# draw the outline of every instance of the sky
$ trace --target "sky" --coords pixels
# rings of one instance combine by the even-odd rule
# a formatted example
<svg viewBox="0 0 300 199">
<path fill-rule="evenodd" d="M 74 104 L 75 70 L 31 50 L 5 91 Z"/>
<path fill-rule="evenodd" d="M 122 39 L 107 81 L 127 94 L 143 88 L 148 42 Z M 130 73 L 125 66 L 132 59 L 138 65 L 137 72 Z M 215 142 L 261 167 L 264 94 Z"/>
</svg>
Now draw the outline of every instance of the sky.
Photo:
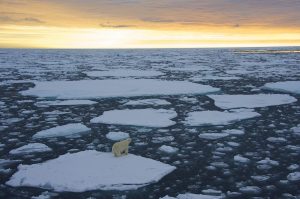
<svg viewBox="0 0 300 199">
<path fill-rule="evenodd" d="M 269 46 L 300 46 L 300 0 L 154 0 L 150 1 L 146 0 L 0 0 L 0 48 L 179 48 L 234 47 Z"/>
</svg>

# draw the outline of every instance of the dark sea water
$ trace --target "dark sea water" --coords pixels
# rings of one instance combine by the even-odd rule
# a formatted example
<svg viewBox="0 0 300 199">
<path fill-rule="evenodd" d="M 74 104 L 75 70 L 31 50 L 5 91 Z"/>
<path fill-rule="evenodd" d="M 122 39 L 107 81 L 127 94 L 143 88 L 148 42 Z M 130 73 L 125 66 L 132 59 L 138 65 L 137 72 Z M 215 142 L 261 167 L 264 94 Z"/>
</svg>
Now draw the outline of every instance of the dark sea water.
<svg viewBox="0 0 300 199">
<path fill-rule="evenodd" d="M 184 80 L 220 88 L 223 94 L 245 94 L 280 93 L 260 89 L 265 83 L 283 81 L 300 81 L 300 54 L 297 48 L 277 48 L 249 49 L 158 49 L 136 50 L 62 50 L 0 49 L 0 103 L 0 139 L 0 159 L 21 160 L 14 163 L 0 167 L 0 198 L 29 198 L 39 195 L 47 190 L 30 187 L 10 187 L 5 184 L 16 171 L 19 164 L 34 164 L 53 159 L 70 151 L 82 151 L 92 149 L 109 152 L 113 143 L 104 136 L 110 131 L 121 131 L 130 133 L 133 142 L 130 148 L 131 153 L 163 162 L 177 167 L 177 169 L 157 182 L 135 190 L 123 191 L 103 191 L 97 190 L 80 193 L 56 192 L 49 190 L 48 198 L 109 198 L 136 199 L 159 198 L 167 195 L 175 197 L 179 194 L 190 193 L 207 193 L 209 189 L 220 191 L 227 198 L 300 198 L 300 181 L 291 182 L 286 179 L 288 174 L 300 171 L 300 135 L 293 133 L 290 129 L 300 124 L 300 94 L 289 94 L 299 101 L 283 105 L 254 108 L 262 116 L 221 126 L 190 127 L 182 123 L 189 112 L 203 110 L 222 110 L 214 105 L 214 101 L 205 95 L 144 96 L 134 97 L 99 98 L 92 100 L 99 103 L 91 105 L 57 106 L 36 106 L 36 102 L 46 100 L 32 96 L 24 96 L 19 92 L 34 87 L 34 81 L 113 79 L 120 77 L 89 77 L 84 72 L 97 70 L 126 69 L 156 70 L 164 73 L 164 75 L 153 77 L 145 77 L 166 80 Z M 108 110 L 121 109 L 127 108 L 163 108 L 176 110 L 178 116 L 174 119 L 175 125 L 163 128 L 154 128 L 99 124 L 91 124 L 90 120 Z M 92 129 L 91 133 L 78 138 L 61 138 L 43 139 L 38 141 L 52 148 L 52 152 L 15 156 L 8 154 L 11 150 L 32 142 L 32 136 L 38 131 L 57 126 L 76 122 L 80 122 Z M 220 132 L 226 129 L 243 129 L 246 134 L 230 136 L 216 140 L 206 140 L 198 137 L 199 133 Z M 164 106 L 128 106 L 122 105 L 129 100 L 152 99 L 166 99 L 172 105 Z M 179 148 L 178 152 L 171 154 L 162 153 L 157 149 L 163 144 Z M 278 165 L 261 167 L 257 162 L 266 158 L 277 161 Z M 259 193 L 242 193 L 241 188 L 253 185 L 261 189 Z M 238 154 L 251 160 L 248 164 L 237 163 L 233 157 Z M 271 142 L 266 139 L 271 137 L 284 138 L 283 142 Z M 173 136 L 174 140 L 157 141 L 157 138 Z M 68 113 L 50 115 L 44 114 L 51 111 L 59 111 Z M 254 176 L 267 176 L 266 180 L 259 181 Z M 217 77 L 225 77 L 234 77 L 226 80 Z M 294 165 L 294 170 L 289 166 Z"/>
</svg>

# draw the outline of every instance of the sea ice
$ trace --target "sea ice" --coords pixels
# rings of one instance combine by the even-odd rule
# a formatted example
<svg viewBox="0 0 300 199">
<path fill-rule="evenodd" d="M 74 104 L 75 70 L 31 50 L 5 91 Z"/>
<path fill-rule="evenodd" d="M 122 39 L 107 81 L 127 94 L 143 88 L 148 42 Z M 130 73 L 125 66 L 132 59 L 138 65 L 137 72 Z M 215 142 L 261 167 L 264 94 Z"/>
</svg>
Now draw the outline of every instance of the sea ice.
<svg viewBox="0 0 300 199">
<path fill-rule="evenodd" d="M 159 199 L 220 199 L 224 197 L 220 196 L 210 195 L 198 194 L 186 193 L 184 194 L 179 194 L 176 198 L 174 197 L 165 196 L 165 197 Z"/>
<path fill-rule="evenodd" d="M 232 135 L 241 135 L 245 134 L 244 130 L 236 129 L 225 129 L 227 130 L 222 130 L 222 133 L 226 133 Z"/>
<path fill-rule="evenodd" d="M 34 104 L 37 106 L 61 106 L 78 105 L 89 105 L 96 104 L 97 102 L 89 100 L 66 100 L 62 101 L 41 101 Z"/>
<path fill-rule="evenodd" d="M 255 95 L 208 95 L 208 97 L 212 98 L 214 101 L 215 105 L 223 109 L 240 108 L 252 108 L 279 105 L 292 103 L 297 101 L 297 99 L 289 95 L 285 94 L 257 94 Z"/>
<path fill-rule="evenodd" d="M 245 186 L 247 187 L 242 187 L 238 190 L 241 192 L 247 194 L 257 194 L 261 193 L 261 188 L 260 188 L 256 186 Z"/>
<path fill-rule="evenodd" d="M 288 180 L 293 182 L 298 181 L 300 181 L 300 172 L 295 172 L 288 174 L 287 178 Z"/>
<path fill-rule="evenodd" d="M 200 135 L 199 133 L 199 138 L 210 140 L 215 140 L 229 136 L 229 134 L 227 133 L 201 133 Z"/>
<path fill-rule="evenodd" d="M 190 126 L 198 126 L 219 125 L 227 125 L 236 121 L 240 121 L 240 120 L 252 118 L 260 116 L 260 114 L 251 110 L 243 110 L 245 111 L 237 112 L 231 112 L 211 111 L 198 111 L 189 113 L 187 119 L 186 117 L 185 123 Z"/>
<path fill-rule="evenodd" d="M 14 149 L 9 152 L 9 154 L 15 155 L 19 155 L 35 153 L 48 152 L 53 150 L 46 145 L 41 143 L 31 143 L 26 145 L 25 145 L 21 147 Z"/>
<path fill-rule="evenodd" d="M 123 140 L 127 138 L 129 138 L 129 134 L 124 132 L 108 132 L 110 133 L 106 134 L 106 138 L 107 138 L 114 141 L 118 141 Z"/>
<path fill-rule="evenodd" d="M 169 95 L 192 94 L 204 94 L 218 91 L 221 89 L 205 85 L 198 84 L 185 81 L 167 81 L 151 79 L 120 79 L 116 80 L 93 80 L 71 81 L 55 81 L 39 82 L 35 82 L 35 87 L 25 91 L 21 91 L 21 94 L 26 95 L 32 95 L 40 97 L 49 97 L 61 99 L 79 99 L 98 98 L 121 97 L 146 96 L 157 95 Z"/>
<path fill-rule="evenodd" d="M 300 94 L 300 81 L 282 81 L 284 82 L 267 83 L 263 86 L 263 89 L 271 90 L 276 91 L 289 93 Z"/>
<path fill-rule="evenodd" d="M 140 105 L 151 105 L 155 106 L 164 105 L 171 105 L 171 103 L 165 100 L 161 99 L 145 99 L 143 100 L 132 100 L 124 104 L 125 105 L 137 106 Z"/>
<path fill-rule="evenodd" d="M 106 111 L 100 116 L 92 119 L 90 123 L 103 123 L 107 124 L 130 125 L 137 126 L 156 127 L 167 127 L 175 124 L 175 122 L 171 120 L 177 116 L 176 112 L 172 110 L 160 109 L 154 109 L 148 108 L 150 109 L 132 109 L 118 110 Z"/>
<path fill-rule="evenodd" d="M 135 189 L 153 183 L 157 182 L 163 177 L 173 171 L 175 167 L 158 161 L 131 154 L 117 158 L 111 153 L 107 153 L 91 150 L 70 154 L 62 155 L 55 159 L 49 160 L 43 163 L 28 165 L 20 165 L 17 172 L 5 184 L 16 187 L 22 186 L 31 187 L 36 187 L 53 190 L 59 192 L 69 191 L 70 192 L 82 192 L 92 190 L 126 190 Z"/>
<path fill-rule="evenodd" d="M 240 155 L 235 155 L 234 157 L 234 161 L 241 163 L 249 163 L 250 161 L 251 160 L 247 158 Z"/>
<path fill-rule="evenodd" d="M 80 123 L 71 123 L 69 124 L 63 125 L 40 131 L 33 135 L 33 138 L 37 139 L 38 138 L 43 138 L 60 137 L 66 137 L 73 138 L 80 137 L 80 135 L 87 132 L 91 130 L 91 129 Z"/>
<path fill-rule="evenodd" d="M 165 74 L 163 73 L 158 71 L 148 70 L 142 70 L 124 69 L 112 69 L 114 70 L 100 71 L 93 71 L 83 72 L 87 75 L 91 77 L 143 77 L 160 76 Z"/>
<path fill-rule="evenodd" d="M 159 150 L 166 153 L 176 153 L 178 150 L 178 148 L 165 145 L 161 145 L 163 146 L 159 147 Z"/>
</svg>

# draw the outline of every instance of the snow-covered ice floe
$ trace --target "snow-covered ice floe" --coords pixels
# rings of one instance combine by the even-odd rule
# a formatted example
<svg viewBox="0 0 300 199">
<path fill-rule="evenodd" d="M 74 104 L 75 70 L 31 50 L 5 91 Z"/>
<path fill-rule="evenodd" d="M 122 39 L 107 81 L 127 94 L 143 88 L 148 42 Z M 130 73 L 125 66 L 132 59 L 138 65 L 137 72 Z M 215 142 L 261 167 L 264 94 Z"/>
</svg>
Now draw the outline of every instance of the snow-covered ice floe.
<svg viewBox="0 0 300 199">
<path fill-rule="evenodd" d="M 173 171 L 176 167 L 154 160 L 131 154 L 117 158 L 111 153 L 100 152 L 92 150 L 69 154 L 64 154 L 55 159 L 42 163 L 30 165 L 20 165 L 17 172 L 5 184 L 16 187 L 22 186 L 43 188 L 61 192 L 65 191 L 74 192 L 82 192 L 92 190 L 126 190 L 135 189 L 153 183 L 157 182 L 163 177 Z"/>
<path fill-rule="evenodd" d="M 93 123 L 116 124 L 121 125 L 144 126 L 147 127 L 167 127 L 175 124 L 176 123 L 170 119 L 177 117 L 177 113 L 176 112 L 172 110 L 160 109 L 154 109 L 150 108 L 148 109 L 132 109 L 116 110 L 106 111 L 100 116 L 92 119 L 90 122 Z"/>
<path fill-rule="evenodd" d="M 163 146 L 159 147 L 159 150 L 166 153 L 174 153 L 178 151 L 178 148 L 170 146 L 165 145 L 161 145 Z"/>
<path fill-rule="evenodd" d="M 41 101 L 34 104 L 37 106 L 62 106 L 79 105 L 89 105 L 96 104 L 97 102 L 89 100 L 66 100 L 62 101 Z"/>
<path fill-rule="evenodd" d="M 176 197 L 165 196 L 165 197 L 159 199 L 220 199 L 224 197 L 220 196 L 210 195 L 198 194 L 187 193 L 185 194 L 180 194 Z"/>
<path fill-rule="evenodd" d="M 229 136 L 229 134 L 227 133 L 201 133 L 200 135 L 199 133 L 199 138 L 204 139 L 211 140 L 215 140 L 223 138 Z"/>
<path fill-rule="evenodd" d="M 72 123 L 64 125 L 63 125 L 40 131 L 33 135 L 33 138 L 43 138 L 60 137 L 65 137 L 74 138 L 79 137 L 83 134 L 91 130 L 91 129 L 80 123 Z"/>
<path fill-rule="evenodd" d="M 124 132 L 108 132 L 110 133 L 106 134 L 106 138 L 107 138 L 114 141 L 125 140 L 123 139 L 129 138 L 129 134 Z"/>
<path fill-rule="evenodd" d="M 284 82 L 267 83 L 263 86 L 263 89 L 271 90 L 275 91 L 291 93 L 298 94 L 300 94 L 300 81 L 282 81 Z"/>
<path fill-rule="evenodd" d="M 252 108 L 279 105 L 292 103 L 297 101 L 297 99 L 289 95 L 285 94 L 257 94 L 255 95 L 209 95 L 207 96 L 214 100 L 215 105 L 222 109 L 241 108 Z"/>
<path fill-rule="evenodd" d="M 230 112 L 224 111 L 226 112 L 216 111 L 200 111 L 190 112 L 187 117 L 184 123 L 190 126 L 199 126 L 220 125 L 227 125 L 236 121 L 253 118 L 255 117 L 262 116 L 258 113 L 251 110 L 242 110 L 244 111 L 234 112 Z"/>
<path fill-rule="evenodd" d="M 142 100 L 131 100 L 125 103 L 124 105 L 136 106 L 141 105 L 151 105 L 155 106 L 164 105 L 171 105 L 171 103 L 165 100 L 161 99 L 144 99 Z"/>
<path fill-rule="evenodd" d="M 211 75 L 208 75 L 204 76 L 197 76 L 190 78 L 192 81 L 199 81 L 214 80 L 236 80 L 241 79 L 240 77 L 232 76 L 217 76 Z"/>
<path fill-rule="evenodd" d="M 143 77 L 160 76 L 165 74 L 159 71 L 149 70 L 142 70 L 124 69 L 112 69 L 114 70 L 100 71 L 93 71 L 83 72 L 87 75 L 91 77 Z"/>
<path fill-rule="evenodd" d="M 25 91 L 21 91 L 21 94 L 26 95 L 31 95 L 41 97 L 49 97 L 61 99 L 79 99 L 98 98 L 121 97 L 146 96 L 157 95 L 169 95 L 192 94 L 204 94 L 218 91 L 221 89 L 212 87 L 208 85 L 203 85 L 189 82 L 185 81 L 167 81 L 152 79 L 119 79 L 117 80 L 93 80 L 71 81 L 54 81 L 38 82 L 34 82 L 35 87 L 29 89 Z"/>
<path fill-rule="evenodd" d="M 46 145 L 41 143 L 31 143 L 26 145 L 25 145 L 21 147 L 14 149 L 9 152 L 9 154 L 16 155 L 30 154 L 35 153 L 48 152 L 53 150 Z"/>
</svg>

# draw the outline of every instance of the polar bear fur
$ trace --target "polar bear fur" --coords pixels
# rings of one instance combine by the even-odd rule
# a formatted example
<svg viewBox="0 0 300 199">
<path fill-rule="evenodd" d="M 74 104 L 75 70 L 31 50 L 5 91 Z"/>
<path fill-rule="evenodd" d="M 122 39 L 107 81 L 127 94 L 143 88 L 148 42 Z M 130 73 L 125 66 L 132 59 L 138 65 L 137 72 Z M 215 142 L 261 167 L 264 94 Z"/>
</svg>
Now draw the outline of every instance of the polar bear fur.
<svg viewBox="0 0 300 199">
<path fill-rule="evenodd" d="M 112 153 L 113 153 L 115 157 L 120 157 L 122 155 L 127 155 L 128 153 L 129 144 L 130 144 L 132 140 L 133 139 L 130 138 L 126 139 L 122 141 L 116 142 L 112 147 Z"/>
</svg>

